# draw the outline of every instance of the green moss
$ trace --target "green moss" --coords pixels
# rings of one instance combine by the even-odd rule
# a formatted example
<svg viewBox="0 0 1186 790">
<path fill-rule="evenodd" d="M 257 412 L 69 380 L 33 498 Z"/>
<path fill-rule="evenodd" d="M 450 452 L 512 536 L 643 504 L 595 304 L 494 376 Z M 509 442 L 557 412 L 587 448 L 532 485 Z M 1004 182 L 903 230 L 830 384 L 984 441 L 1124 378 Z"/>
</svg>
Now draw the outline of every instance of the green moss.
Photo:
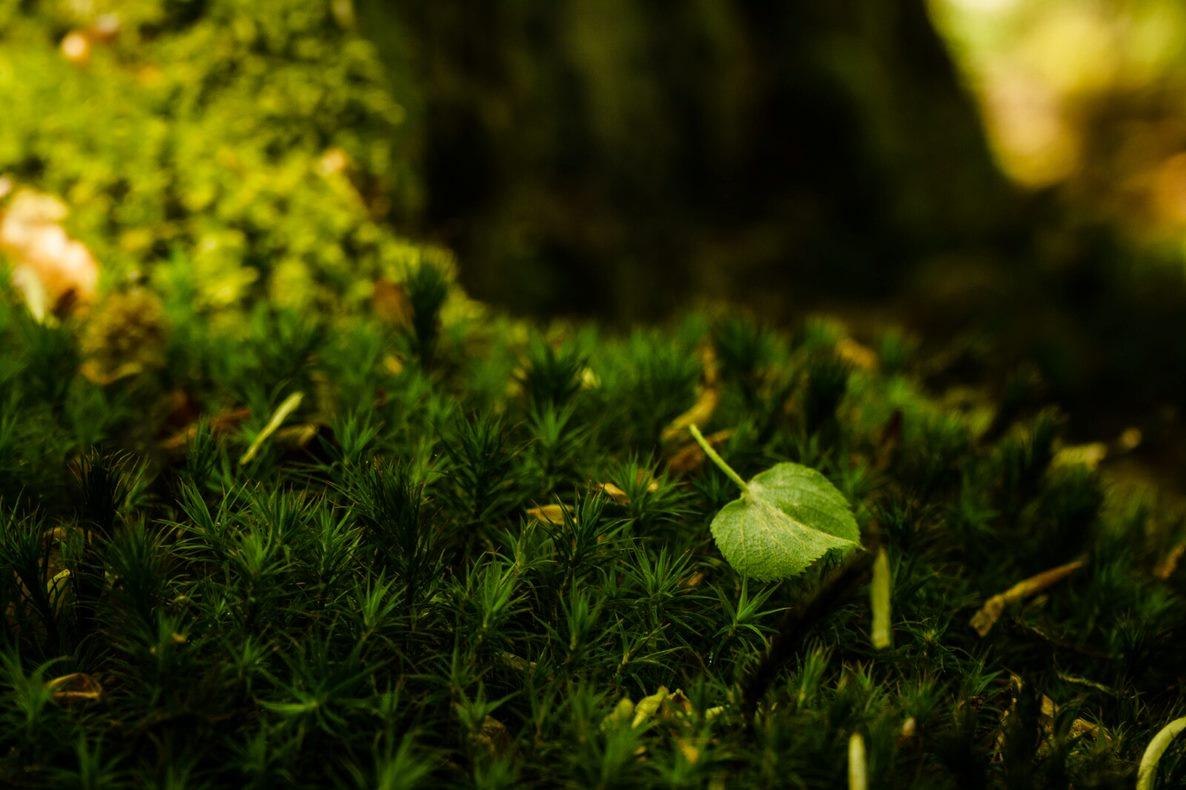
<svg viewBox="0 0 1186 790">
<path fill-rule="evenodd" d="M 0 174 L 63 198 L 71 207 L 67 228 L 95 252 L 109 284 L 143 272 L 167 295 L 186 285 L 196 307 L 225 310 L 260 294 L 294 309 L 343 298 L 360 299 L 357 275 L 406 267 L 420 252 L 393 234 L 380 219 L 407 214 L 417 201 L 411 171 L 398 154 L 405 111 L 388 93 L 383 72 L 371 47 L 332 16 L 330 3 L 296 0 L 260 2 L 211 1 L 197 20 L 184 24 L 186 4 L 139 2 L 131 12 L 114 3 L 121 26 L 113 42 L 94 42 L 87 63 L 70 63 L 54 46 L 69 24 L 86 30 L 102 18 L 101 2 L 81 19 L 48 13 L 32 18 L 10 10 L 0 30 L 0 91 L 6 101 L 5 122 L 0 129 Z"/>
<path fill-rule="evenodd" d="M 492 315 L 443 314 L 430 364 L 416 354 L 415 326 L 392 325 L 366 313 L 325 315 L 318 323 L 263 305 L 245 332 L 174 314 L 163 366 L 148 366 L 101 387 L 78 374 L 79 343 L 70 332 L 5 312 L 0 447 L 3 512 L 4 773 L 44 786 L 84 770 L 130 784 L 184 775 L 192 782 L 375 783 L 389 773 L 463 783 L 835 783 L 841 781 L 849 733 L 865 733 L 873 781 L 889 787 L 1017 782 L 1128 783 L 1147 737 L 1182 710 L 1175 646 L 1183 645 L 1181 583 L 1158 581 L 1151 568 L 1181 535 L 1175 511 L 1104 492 L 1096 473 L 1048 462 L 1060 443 L 1058 421 L 1042 417 L 994 439 L 976 426 L 985 402 L 959 411 L 928 398 L 909 363 L 889 377 L 858 369 L 829 423 L 807 420 L 810 386 L 823 338 L 804 350 L 773 329 L 764 343 L 736 343 L 718 386 L 751 394 L 723 399 L 704 429 L 737 428 L 724 450 L 745 475 L 783 459 L 817 466 L 853 500 L 863 532 L 887 545 L 893 571 L 894 647 L 876 652 L 869 643 L 870 612 L 864 594 L 844 594 L 808 627 L 749 720 L 740 695 L 780 624 L 779 610 L 810 599 L 827 569 L 779 585 L 743 580 L 719 557 L 706 524 L 734 491 L 712 466 L 676 472 L 655 428 L 695 401 L 696 347 L 713 341 L 708 320 L 626 336 L 557 328 L 551 339 Z M 1084 553 L 1086 569 L 1007 614 L 983 640 L 967 624 L 981 601 L 1029 574 Z M 602 723 L 624 695 L 638 701 L 661 686 L 685 692 L 639 728 Z M 99 701 L 37 701 L 47 679 L 83 671 L 104 687 Z M 247 466 L 236 461 L 282 399 L 298 389 L 307 397 Z M 1060 706 L 1055 719 L 1029 713 L 1009 676 Z M 180 456 L 160 444 L 197 415 L 207 420 Z M 556 523 L 527 517 L 529 507 L 562 503 Z M 170 388 L 193 401 L 184 415 L 168 408 Z M 887 452 L 886 423 L 901 419 L 897 448 Z M 247 405 L 242 423 L 226 422 L 227 409 Z M 101 419 L 83 427 L 77 400 Z M 626 497 L 609 498 L 599 484 L 614 483 Z M 1179 776 L 1172 752 L 1160 770 Z"/>
<path fill-rule="evenodd" d="M 1182 512 L 1163 497 L 1112 484 L 1112 471 L 1059 462 L 1063 425 L 1058 415 L 960 390 L 931 392 L 929 361 L 901 333 L 887 332 L 869 353 L 834 320 L 773 328 L 730 313 L 619 334 L 588 325 L 534 328 L 468 301 L 454 283 L 447 255 L 398 239 L 368 190 L 402 206 L 397 107 L 374 77 L 372 55 L 320 2 L 210 3 L 198 15 L 190 3 L 136 3 L 116 44 L 97 46 L 87 67 L 66 64 L 53 48 L 67 27 L 89 24 L 54 5 L 34 19 L 0 4 L 0 91 L 11 97 L 11 121 L 0 125 L 0 169 L 71 204 L 70 227 L 103 261 L 107 294 L 88 316 L 36 322 L 5 282 L 0 306 L 0 780 L 13 785 L 588 785 L 834 786 L 844 783 L 849 736 L 863 733 L 873 787 L 1128 786 L 1151 734 L 1185 711 L 1179 658 L 1186 642 L 1182 571 L 1161 580 L 1153 570 L 1183 538 Z M 699 402 L 697 423 L 744 478 L 785 460 L 817 468 L 851 501 L 866 544 L 886 547 L 893 576 L 893 647 L 873 650 L 866 585 L 850 566 L 817 565 L 795 580 L 767 584 L 740 577 L 717 552 L 707 525 L 736 489 L 667 426 Z M 1087 564 L 1056 586 L 1009 609 L 983 639 L 968 624 L 981 602 L 1031 574 L 1081 557 Z M 319 164 L 334 146 L 350 154 L 353 181 Z M 1158 768 L 1167 787 L 1184 778 L 1180 755 L 1172 748 Z M 407 301 L 370 309 L 376 280 Z M 299 406 L 272 432 L 274 412 L 299 391 Z M 770 682 L 756 699 L 746 695 L 763 671 Z"/>
</svg>

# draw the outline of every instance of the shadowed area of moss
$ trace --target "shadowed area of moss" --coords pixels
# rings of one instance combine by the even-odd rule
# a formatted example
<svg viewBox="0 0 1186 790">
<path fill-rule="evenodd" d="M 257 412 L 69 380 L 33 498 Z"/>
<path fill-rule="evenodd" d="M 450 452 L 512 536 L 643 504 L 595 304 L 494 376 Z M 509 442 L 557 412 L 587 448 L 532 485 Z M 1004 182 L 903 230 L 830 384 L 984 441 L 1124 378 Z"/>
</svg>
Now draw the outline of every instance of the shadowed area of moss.
<svg viewBox="0 0 1186 790">
<path fill-rule="evenodd" d="M 326 782 L 372 786 L 389 776 L 472 783 L 834 784 L 842 780 L 850 735 L 864 734 L 872 786 L 1040 783 L 1127 785 L 1147 739 L 1181 712 L 1182 580 L 1172 549 L 1183 537 L 1179 511 L 1151 493 L 1105 484 L 1098 451 L 1061 446 L 1058 417 L 1046 411 L 994 428 L 994 403 L 966 395 L 959 406 L 926 396 L 892 332 L 854 368 L 841 362 L 858 346 L 838 325 L 813 319 L 789 335 L 737 317 L 695 316 L 666 328 L 606 336 L 585 325 L 532 330 L 452 296 L 440 307 L 434 276 L 418 271 L 401 285 L 417 321 L 393 321 L 368 310 L 313 319 L 260 303 L 244 331 L 164 312 L 160 361 L 101 385 L 77 372 L 88 357 L 70 325 L 37 324 L 10 298 L 0 318 L 0 484 L 4 678 L 3 774 L 26 785 L 53 785 L 82 771 L 131 784 L 182 777 L 193 783 Z M 690 441 L 661 436 L 710 387 L 717 403 L 699 414 L 706 436 L 744 477 L 787 459 L 820 470 L 853 504 L 864 540 L 886 548 L 892 573 L 892 647 L 875 651 L 863 579 L 832 595 L 833 558 L 782 584 L 743 579 L 718 554 L 707 525 L 737 489 Z M 748 702 L 743 692 L 777 631 L 785 648 L 766 691 Z M 982 638 L 970 624 L 981 604 L 1000 592 L 1003 601 Z M 1083 558 L 1059 577 L 1010 591 L 1019 581 Z M 831 597 L 805 621 L 786 616 L 825 593 Z M 93 694 L 60 691 L 79 672 Z M 664 688 L 652 713 L 625 716 Z M 1164 776 L 1181 776 L 1173 750 L 1160 766 Z"/>
</svg>

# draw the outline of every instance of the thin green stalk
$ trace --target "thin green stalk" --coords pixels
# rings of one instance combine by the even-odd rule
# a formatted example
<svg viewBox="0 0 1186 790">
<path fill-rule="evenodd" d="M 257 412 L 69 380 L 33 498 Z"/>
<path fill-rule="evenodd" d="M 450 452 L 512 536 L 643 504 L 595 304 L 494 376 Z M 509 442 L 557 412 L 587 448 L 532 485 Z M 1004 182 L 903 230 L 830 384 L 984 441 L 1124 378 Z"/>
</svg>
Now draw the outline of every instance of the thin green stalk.
<svg viewBox="0 0 1186 790">
<path fill-rule="evenodd" d="M 690 433 L 705 453 L 721 471 L 725 473 L 741 490 L 744 495 L 750 495 L 750 489 L 746 482 L 734 471 L 705 439 L 697 426 L 693 424 L 689 426 Z"/>
</svg>

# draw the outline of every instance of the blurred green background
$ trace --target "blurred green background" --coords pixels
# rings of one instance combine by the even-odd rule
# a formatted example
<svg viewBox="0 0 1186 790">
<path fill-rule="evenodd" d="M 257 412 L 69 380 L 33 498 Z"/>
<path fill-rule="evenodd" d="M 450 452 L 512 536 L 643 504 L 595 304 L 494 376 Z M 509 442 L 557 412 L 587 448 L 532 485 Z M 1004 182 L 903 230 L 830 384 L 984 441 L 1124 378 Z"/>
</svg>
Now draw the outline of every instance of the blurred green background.
<svg viewBox="0 0 1186 790">
<path fill-rule="evenodd" d="M 394 4 L 361 0 L 358 15 L 391 70 L 416 86 L 411 125 L 425 197 L 413 227 L 457 251 L 464 282 L 474 295 L 531 315 L 586 315 L 613 321 L 652 320 L 694 300 L 730 300 L 780 321 L 822 307 L 861 321 L 890 318 L 933 338 L 965 340 L 974 373 L 998 380 L 1038 374 L 1046 395 L 1090 416 L 1153 410 L 1171 424 L 1183 396 L 1186 236 L 1186 9 L 1172 0 L 841 0 L 825 3 L 736 0 L 636 3 L 614 0 Z"/>
<path fill-rule="evenodd" d="M 521 315 L 547 318 L 587 317 L 615 325 L 658 320 L 702 303 L 729 303 L 783 324 L 819 309 L 841 314 L 857 326 L 898 323 L 932 345 L 939 375 L 1037 390 L 1064 405 L 1088 433 L 1144 418 L 1154 432 L 1173 429 L 1186 393 L 1186 12 L 1175 0 L 840 0 L 825 3 L 746 0 L 490 0 L 414 2 L 350 0 L 0 0 L 0 213 L 25 186 L 62 201 L 47 214 L 92 253 L 108 291 L 137 278 L 151 282 L 173 310 L 182 305 L 222 321 L 224 311 L 256 296 L 298 309 L 328 309 L 366 299 L 373 279 L 419 257 L 455 258 L 462 283 L 473 296 Z"/>
</svg>

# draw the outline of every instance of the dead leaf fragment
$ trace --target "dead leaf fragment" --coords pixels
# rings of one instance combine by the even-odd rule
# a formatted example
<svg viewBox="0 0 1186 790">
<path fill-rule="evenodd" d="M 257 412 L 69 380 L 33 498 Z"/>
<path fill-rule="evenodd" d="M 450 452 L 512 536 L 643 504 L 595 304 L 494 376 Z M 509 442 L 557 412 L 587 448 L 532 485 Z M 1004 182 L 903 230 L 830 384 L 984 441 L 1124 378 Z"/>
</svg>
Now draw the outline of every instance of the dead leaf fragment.
<svg viewBox="0 0 1186 790">
<path fill-rule="evenodd" d="M 564 526 L 566 509 L 564 506 L 557 504 L 550 504 L 527 509 L 526 513 L 529 517 L 541 522 L 547 523 L 556 526 Z"/>
<path fill-rule="evenodd" d="M 250 410 L 245 407 L 241 407 L 220 412 L 211 419 L 209 425 L 211 430 L 216 434 L 224 433 L 238 426 L 250 417 Z M 199 424 L 195 422 L 185 428 L 169 436 L 160 443 L 160 448 L 168 452 L 176 452 L 185 449 L 197 434 Z"/>
<path fill-rule="evenodd" d="M 1069 576 L 1084 566 L 1086 561 L 1080 559 L 1046 571 L 1021 581 L 1002 593 L 992 596 L 971 619 L 970 624 L 981 637 L 987 636 L 1007 607 L 1045 590 Z"/>
<path fill-rule="evenodd" d="M 857 341 L 850 338 L 842 338 L 836 345 L 836 353 L 839 358 L 856 368 L 867 371 L 875 370 L 878 365 L 878 358 L 875 352 Z"/>
<path fill-rule="evenodd" d="M 413 307 L 406 290 L 403 285 L 386 278 L 379 278 L 374 283 L 372 299 L 373 308 L 378 318 L 389 325 L 400 328 L 407 328 L 411 326 L 413 314 Z"/>
<path fill-rule="evenodd" d="M 1052 738 L 1054 734 L 1054 728 L 1059 710 L 1059 706 L 1047 695 L 1042 695 L 1040 702 L 1040 723 L 1045 738 Z M 1098 724 L 1089 721 L 1078 716 L 1072 723 L 1069 731 L 1070 737 L 1077 738 L 1100 735 L 1102 731 Z"/>
<path fill-rule="evenodd" d="M 512 742 L 509 731 L 503 723 L 488 714 L 478 729 L 470 733 L 468 737 L 471 746 L 486 752 L 489 756 L 496 757 L 506 753 Z"/>
<path fill-rule="evenodd" d="M 13 260 L 12 282 L 22 293 L 30 310 L 40 320 L 57 305 L 67 303 L 73 306 L 89 304 L 96 295 L 99 276 L 99 265 L 87 247 L 67 234 L 61 224 L 69 213 L 66 204 L 51 196 L 22 188 L 12 196 L 5 210 L 0 213 L 0 250 Z"/>
<path fill-rule="evenodd" d="M 1062 467 L 1076 465 L 1081 465 L 1093 470 L 1097 468 L 1108 455 L 1108 446 L 1100 441 L 1086 444 L 1063 447 L 1055 454 L 1051 462 L 1053 467 Z"/>
<path fill-rule="evenodd" d="M 53 699 L 57 702 L 63 704 L 86 701 L 97 701 L 102 697 L 103 689 L 97 680 L 89 674 L 76 672 L 54 678 L 46 682 L 46 688 L 51 691 Z"/>
<path fill-rule="evenodd" d="M 616 503 L 620 505 L 628 505 L 631 501 L 627 492 L 612 482 L 597 483 L 598 489 Z M 636 483 L 640 485 L 646 482 L 645 490 L 650 493 L 658 492 L 660 483 L 644 469 L 639 469 L 636 478 Z"/>
<path fill-rule="evenodd" d="M 903 428 L 903 413 L 900 408 L 896 408 L 883 428 L 879 438 L 876 456 L 875 468 L 880 471 L 888 469 L 901 443 Z"/>
<path fill-rule="evenodd" d="M 1177 570 L 1184 555 L 1186 555 L 1186 541 L 1181 541 L 1174 546 L 1157 564 L 1154 569 L 1154 574 L 1160 581 L 1165 581 L 1171 578 Z"/>
<path fill-rule="evenodd" d="M 614 484 L 606 482 L 598 484 L 598 489 L 616 503 L 621 505 L 625 505 L 629 504 L 629 498 L 626 492 Z"/>
<path fill-rule="evenodd" d="M 673 420 L 662 432 L 661 439 L 664 444 L 668 444 L 683 437 L 691 425 L 703 425 L 709 421 L 716 409 L 719 402 L 719 391 L 714 387 L 702 387 L 694 405 Z"/>
<path fill-rule="evenodd" d="M 706 458 L 703 451 L 696 442 L 691 442 L 677 450 L 668 457 L 668 468 L 673 472 L 681 474 L 693 471 L 701 466 Z M 734 433 L 734 429 L 723 429 L 705 437 L 706 441 L 715 448 L 722 446 Z"/>
</svg>

